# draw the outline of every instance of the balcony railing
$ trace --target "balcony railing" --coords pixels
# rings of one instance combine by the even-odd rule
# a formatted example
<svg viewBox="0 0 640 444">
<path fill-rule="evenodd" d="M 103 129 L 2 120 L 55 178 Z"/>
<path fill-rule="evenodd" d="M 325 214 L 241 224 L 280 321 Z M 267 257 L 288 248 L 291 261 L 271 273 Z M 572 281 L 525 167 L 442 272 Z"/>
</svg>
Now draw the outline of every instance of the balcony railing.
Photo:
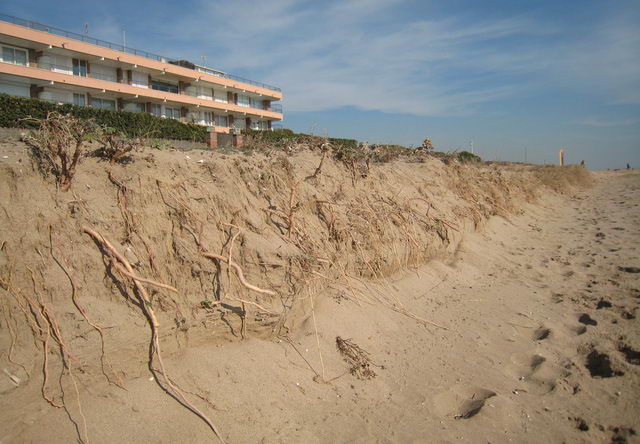
<svg viewBox="0 0 640 444">
<path fill-rule="evenodd" d="M 116 77 L 92 72 L 85 76 L 80 76 L 73 73 L 73 66 L 38 62 L 37 67 L 31 66 L 31 68 L 34 68 L 61 73 L 61 74 L 72 75 L 75 77 L 80 77 L 89 78 L 107 81 L 115 83 L 119 83 Z M 179 91 L 177 87 L 172 86 L 158 85 L 157 84 L 148 86 L 152 89 L 159 90 L 165 92 L 173 93 L 179 95 Z M 193 94 L 189 94 L 185 93 L 185 95 L 211 101 L 215 103 L 226 103 L 228 102 L 216 100 L 215 97 L 200 97 Z M 272 104 L 270 110 L 273 112 L 282 113 L 282 108 L 281 104 Z M 149 88 L 146 86 L 142 86 L 134 84 L 130 85 L 142 88 Z M 257 110 L 262 110 L 262 108 L 255 108 L 247 106 L 248 109 Z M 0 62 L 1 64 L 7 62 Z M 23 66 L 29 67 L 25 65 L 19 65 Z"/>
<path fill-rule="evenodd" d="M 95 79 L 113 82 L 117 83 L 117 76 L 100 74 L 100 73 L 91 72 L 89 75 L 90 77 Z"/>
<path fill-rule="evenodd" d="M 178 60 L 114 43 L 98 39 L 81 34 L 76 33 L 45 25 L 35 22 L 18 18 L 4 14 L 0 14 L 0 20 L 17 25 L 49 33 L 103 47 L 122 52 L 155 60 L 163 63 L 178 62 Z M 238 81 L 271 90 L 281 92 L 280 88 L 264 83 L 251 80 L 238 76 L 217 71 L 206 67 L 196 66 L 195 70 L 208 73 L 220 77 Z"/>
<path fill-rule="evenodd" d="M 155 90 L 177 94 L 179 94 L 179 92 L 178 87 L 171 86 L 165 85 L 151 84 L 151 88 Z"/>
</svg>

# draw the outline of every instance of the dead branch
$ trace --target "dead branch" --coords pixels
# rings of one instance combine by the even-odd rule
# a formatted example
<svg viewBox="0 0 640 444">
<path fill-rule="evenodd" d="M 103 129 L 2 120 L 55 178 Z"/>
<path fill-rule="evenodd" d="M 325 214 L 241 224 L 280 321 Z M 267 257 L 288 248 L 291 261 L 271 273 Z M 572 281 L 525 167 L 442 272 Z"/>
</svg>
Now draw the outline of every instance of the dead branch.
<svg viewBox="0 0 640 444">
<path fill-rule="evenodd" d="M 343 358 L 350 368 L 349 369 L 350 373 L 360 379 L 370 379 L 376 376 L 376 374 L 370 367 L 372 363 L 368 353 L 352 341 L 349 339 L 342 339 L 339 335 L 336 339 L 336 347 Z"/>
</svg>

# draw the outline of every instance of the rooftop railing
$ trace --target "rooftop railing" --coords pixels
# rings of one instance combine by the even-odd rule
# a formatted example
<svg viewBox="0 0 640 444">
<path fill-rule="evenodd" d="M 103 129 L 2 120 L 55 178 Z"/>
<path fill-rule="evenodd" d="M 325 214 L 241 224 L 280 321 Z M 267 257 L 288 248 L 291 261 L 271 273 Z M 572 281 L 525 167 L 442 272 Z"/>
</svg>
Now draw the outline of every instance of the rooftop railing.
<svg viewBox="0 0 640 444">
<path fill-rule="evenodd" d="M 36 30 L 46 32 L 64 37 L 82 41 L 91 44 L 130 54 L 155 60 L 164 63 L 178 62 L 179 60 L 140 50 L 80 34 L 45 25 L 40 23 L 27 20 L 11 16 L 4 14 L 0 14 L 0 20 L 6 22 Z M 274 91 L 281 92 L 280 88 L 264 83 L 248 79 L 235 75 L 226 73 L 209 68 L 198 66 L 195 70 L 208 73 L 220 77 L 245 83 Z"/>
</svg>

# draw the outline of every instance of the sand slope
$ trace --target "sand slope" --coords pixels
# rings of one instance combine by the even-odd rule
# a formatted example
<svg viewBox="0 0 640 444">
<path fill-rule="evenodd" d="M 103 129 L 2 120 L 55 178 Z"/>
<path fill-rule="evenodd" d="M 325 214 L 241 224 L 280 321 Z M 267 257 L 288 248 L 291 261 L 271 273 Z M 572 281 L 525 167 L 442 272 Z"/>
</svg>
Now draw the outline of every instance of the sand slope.
<svg viewBox="0 0 640 444">
<path fill-rule="evenodd" d="M 149 219 L 142 233 L 159 251 L 160 274 L 185 292 L 184 299 L 176 299 L 190 329 L 171 324 L 174 308 L 156 295 L 164 332 L 165 364 L 196 406 L 207 412 L 228 442 L 636 442 L 640 413 L 640 333 L 636 316 L 640 293 L 638 250 L 640 173 L 598 172 L 595 187 L 559 195 L 539 183 L 524 183 L 521 176 L 498 176 L 484 170 L 447 170 L 440 164 L 383 166 L 349 189 L 349 175 L 330 163 L 324 177 L 300 190 L 304 228 L 320 233 L 306 198 L 318 193 L 362 204 L 368 194 L 410 197 L 421 193 L 436 204 L 441 218 L 460 230 L 431 225 L 423 231 L 402 232 L 402 224 L 381 227 L 378 240 L 352 224 L 361 246 L 343 266 L 352 277 L 341 281 L 333 268 L 332 279 L 301 288 L 279 335 L 266 314 L 253 310 L 247 338 L 240 338 L 238 318 L 231 309 L 221 316 L 198 309 L 202 286 L 211 286 L 209 274 L 202 278 L 205 263 L 190 260 L 189 234 L 179 230 L 180 215 L 166 209 L 182 199 L 163 204 L 157 192 L 143 193 L 144 183 L 174 183 L 173 193 L 191 204 L 200 219 L 208 216 L 198 202 L 214 203 L 221 220 L 234 213 L 233 201 L 248 212 L 235 222 L 254 227 L 238 247 L 239 260 L 257 284 L 281 291 L 279 269 L 262 269 L 256 264 L 298 255 L 269 219 L 253 208 L 262 204 L 259 190 L 249 193 L 261 171 L 285 175 L 286 168 L 262 159 L 220 161 L 207 152 L 205 166 L 184 160 L 184 154 L 158 153 L 152 161 L 137 160 L 138 170 L 117 167 L 114 173 L 137 192 L 138 215 L 148 219 L 154 211 L 166 218 Z M 41 352 L 26 330 L 19 330 L 19 312 L 2 323 L 3 368 L 1 442 L 72 442 L 80 437 L 89 442 L 216 442 L 207 426 L 159 388 L 148 369 L 148 324 L 132 302 L 124 304 L 117 286 L 108 279 L 97 248 L 77 231 L 88 220 L 115 239 L 120 248 L 137 245 L 121 235 L 122 215 L 102 165 L 90 162 L 71 197 L 51 195 L 51 202 L 68 210 L 69 201 L 85 200 L 61 237 L 79 244 L 65 250 L 76 270 L 87 311 L 104 326 L 108 355 L 127 390 L 106 383 L 99 372 L 96 336 L 67 301 L 68 283 L 50 263 L 46 250 L 47 231 L 55 213 L 46 199 L 32 209 L 42 240 L 29 235 L 24 223 L 4 228 L 3 272 L 13 263 L 16 288 L 29 292 L 29 276 L 18 268 L 26 263 L 37 269 L 50 283 L 43 284 L 68 341 L 85 362 L 76 370 L 80 405 L 68 375 L 60 379 L 66 410 L 51 407 L 41 397 Z M 41 195 L 48 185 L 34 174 L 22 179 L 15 167 L 3 170 L 17 185 L 1 199 L 7 221 L 21 218 L 10 209 L 13 198 L 27 209 L 21 191 Z M 355 378 L 336 348 L 336 337 L 350 339 L 368 353 L 375 378 Z M 291 160 L 298 177 L 314 170 L 318 157 L 303 155 Z M 20 333 L 14 355 L 31 373 L 6 360 L 10 345 L 9 323 Z M 432 247 L 417 254 L 410 249 L 411 238 Z M 22 261 L 15 248 L 21 235 L 27 248 Z M 208 237 L 211 244 L 224 248 L 229 239 Z M 337 210 L 336 223 L 357 217 Z M 472 182 L 483 174 L 487 184 L 484 191 Z M 484 205 L 472 206 L 460 196 L 472 196 Z M 58 373 L 48 387 L 57 396 Z M 141 259 L 140 272 L 151 273 L 151 266 Z M 343 250 L 329 243 L 338 261 Z M 42 244 L 42 259 L 31 249 Z M 209 201 L 205 191 L 223 195 Z M 533 204 L 525 199 L 537 194 L 540 198 Z M 160 176 L 145 161 L 160 168 Z M 17 388 L 10 376 L 21 378 Z"/>
</svg>

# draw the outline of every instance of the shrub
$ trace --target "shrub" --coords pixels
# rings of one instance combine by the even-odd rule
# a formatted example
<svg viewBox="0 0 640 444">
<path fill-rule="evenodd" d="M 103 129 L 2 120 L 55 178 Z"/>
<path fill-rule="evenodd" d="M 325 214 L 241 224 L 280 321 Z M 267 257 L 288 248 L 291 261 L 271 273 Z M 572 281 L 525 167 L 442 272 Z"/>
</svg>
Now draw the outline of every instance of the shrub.
<svg viewBox="0 0 640 444">
<path fill-rule="evenodd" d="M 461 162 L 468 163 L 475 163 L 483 161 L 480 157 L 474 154 L 467 151 L 463 151 L 459 153 L 458 154 L 458 158 Z"/>
<path fill-rule="evenodd" d="M 97 137 L 98 142 L 102 145 L 94 154 L 105 159 L 109 160 L 110 164 L 119 163 L 123 163 L 131 159 L 129 153 L 142 147 L 142 141 L 138 138 L 129 138 L 118 133 L 114 130 L 110 128 L 102 128 L 99 137 Z"/>
<path fill-rule="evenodd" d="M 207 128 L 199 125 L 184 123 L 177 120 L 158 117 L 147 113 L 135 113 L 123 111 L 115 111 L 65 104 L 61 105 L 36 99 L 15 97 L 0 93 L 0 127 L 38 128 L 37 120 L 46 118 L 49 113 L 69 114 L 82 119 L 93 119 L 97 125 L 111 128 L 124 135 L 131 138 L 143 138 L 154 137 L 167 139 L 196 141 L 206 143 L 207 139 Z"/>
<path fill-rule="evenodd" d="M 45 119 L 28 119 L 32 123 L 40 126 L 37 130 L 24 137 L 24 141 L 32 147 L 34 157 L 39 165 L 41 171 L 46 172 L 51 171 L 54 175 L 61 190 L 66 192 L 70 186 L 78 164 L 83 154 L 85 144 L 96 134 L 97 128 L 93 120 L 81 119 L 70 115 L 66 115 L 55 112 L 50 112 Z"/>
</svg>

